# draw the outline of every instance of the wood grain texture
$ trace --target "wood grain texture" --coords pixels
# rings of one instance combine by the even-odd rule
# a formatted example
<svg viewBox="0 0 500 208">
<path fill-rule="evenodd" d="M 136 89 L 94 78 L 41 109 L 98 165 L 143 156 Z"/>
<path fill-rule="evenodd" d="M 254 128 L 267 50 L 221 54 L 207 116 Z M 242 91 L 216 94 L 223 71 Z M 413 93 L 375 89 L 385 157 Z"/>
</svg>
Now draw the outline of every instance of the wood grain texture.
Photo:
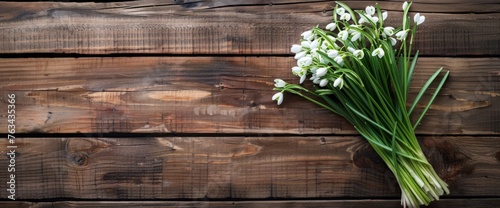
<svg viewBox="0 0 500 208">
<path fill-rule="evenodd" d="M 98 54 L 130 53 L 167 54 L 289 54 L 291 45 L 299 41 L 299 34 L 317 25 L 323 26 L 330 22 L 334 3 L 330 1 L 264 1 L 260 0 L 248 1 L 166 1 L 145 0 L 141 1 L 106 3 L 69 3 L 35 2 L 28 3 L 12 2 L 0 2 L 0 53 L 53 53 Z M 477 56 L 481 55 L 496 56 L 500 55 L 500 42 L 497 37 L 500 32 L 500 4 L 492 0 L 485 1 L 451 1 L 447 3 L 435 3 L 431 1 L 416 1 L 411 13 L 420 12 L 427 17 L 426 22 L 420 28 L 415 44 L 421 55 L 434 56 Z M 399 26 L 401 1 L 383 1 L 380 6 L 390 11 L 388 25 Z M 362 9 L 373 2 L 344 1 L 356 9 Z"/>
<path fill-rule="evenodd" d="M 57 198 L 141 200 L 154 199 L 257 199 L 280 198 L 362 198 L 399 197 L 399 189 L 393 175 L 369 145 L 359 137 L 312 137 L 175 137 L 135 138 L 16 138 L 16 200 L 51 199 Z M 451 197 L 498 197 L 500 193 L 500 178 L 499 137 L 443 137 L 435 136 L 422 138 L 422 145 L 430 161 L 443 179 L 450 185 Z M 8 159 L 2 156 L 0 163 L 1 167 L 7 167 Z M 0 178 L 8 178 L 7 171 L 0 171 Z M 7 183 L 0 183 L 0 189 L 6 190 Z M 1 191 L 0 198 L 6 198 L 7 191 Z M 7 146 L 7 141 L 1 140 L 0 145 Z M 4 156 L 7 150 L 2 149 Z"/>
<path fill-rule="evenodd" d="M 289 71 L 295 63 L 294 58 L 282 57 L 133 57 L 129 58 L 52 58 L 20 59 L 0 59 L 0 91 L 2 100 L 0 108 L 6 109 L 8 93 L 16 93 L 17 131 L 21 133 L 85 133 L 132 132 L 151 133 L 158 132 L 181 133 L 244 133 L 277 134 L 287 133 L 302 134 L 355 134 L 353 127 L 343 119 L 292 95 L 286 95 L 284 106 L 278 106 L 271 99 L 274 78 L 283 78 L 290 82 L 299 82 Z M 415 96 L 419 89 L 433 72 L 442 66 L 451 72 L 449 80 L 418 130 L 422 134 L 478 134 L 488 135 L 500 133 L 500 78 L 498 68 L 500 58 L 420 58 L 410 96 Z M 7 126 L 7 119 L 0 119 L 0 126 Z M 6 117 L 7 111 L 0 111 L 1 116 Z"/>
<path fill-rule="evenodd" d="M 131 201 L 111 202 L 107 201 L 93 202 L 72 201 L 56 202 L 39 202 L 35 203 L 31 202 L 0 202 L 0 206 L 4 208 L 78 208 L 101 207 L 105 208 L 110 207 L 137 208 L 135 207 L 148 208 L 211 208 L 333 208 L 360 208 L 373 207 L 396 208 L 400 208 L 400 201 L 388 199 L 384 200 L 375 199 L 373 200 L 292 200 L 260 201 L 193 201 L 189 202 L 183 201 Z M 500 199 L 496 198 L 482 199 L 465 199 L 442 199 L 431 204 L 427 208 L 469 207 L 480 208 L 488 208 L 500 206 Z"/>
</svg>

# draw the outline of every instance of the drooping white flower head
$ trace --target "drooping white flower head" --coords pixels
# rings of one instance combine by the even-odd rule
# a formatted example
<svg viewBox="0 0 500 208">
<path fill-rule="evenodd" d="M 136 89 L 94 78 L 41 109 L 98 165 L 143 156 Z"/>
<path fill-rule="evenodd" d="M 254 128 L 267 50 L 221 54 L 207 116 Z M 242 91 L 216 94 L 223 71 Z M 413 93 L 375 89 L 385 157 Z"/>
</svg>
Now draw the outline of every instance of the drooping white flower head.
<svg viewBox="0 0 500 208">
<path fill-rule="evenodd" d="M 356 58 L 361 59 L 363 59 L 364 55 L 364 52 L 361 50 L 357 50 L 353 52 L 353 54 Z"/>
<path fill-rule="evenodd" d="M 385 54 L 384 50 L 383 49 L 379 47 L 380 48 L 375 49 L 372 53 L 371 55 L 374 56 L 379 56 L 377 57 L 382 58 Z"/>
<path fill-rule="evenodd" d="M 307 55 L 307 51 L 302 51 L 298 53 L 294 56 L 294 59 L 298 60 L 299 59 Z"/>
<path fill-rule="evenodd" d="M 391 42 L 392 47 L 393 45 L 394 47 L 397 43 L 397 40 L 395 38 L 391 37 L 389 38 Z"/>
<path fill-rule="evenodd" d="M 320 40 L 319 39 L 315 39 L 315 40 L 311 42 L 310 47 L 311 50 L 317 49 L 320 43 Z"/>
<path fill-rule="evenodd" d="M 279 92 L 277 93 L 272 96 L 272 100 L 278 101 L 277 102 L 278 106 L 279 105 L 283 103 L 283 93 L 281 92 Z"/>
<path fill-rule="evenodd" d="M 416 13 L 414 17 L 414 22 L 418 25 L 422 24 L 425 20 L 425 16 L 421 15 L 419 14 L 421 13 Z"/>
<path fill-rule="evenodd" d="M 309 30 L 304 32 L 300 35 L 305 39 L 308 40 L 312 40 L 314 38 L 314 34 L 313 34 L 312 30 Z"/>
<path fill-rule="evenodd" d="M 319 68 L 317 69 L 315 74 L 317 78 L 318 76 L 318 78 L 321 77 L 322 77 L 327 74 L 327 70 L 328 71 L 326 67 L 321 67 L 323 68 Z"/>
<path fill-rule="evenodd" d="M 361 33 L 357 31 L 356 31 L 352 33 L 352 36 L 351 41 L 354 42 L 358 40 L 359 38 L 360 40 L 361 34 Z"/>
<path fill-rule="evenodd" d="M 339 87 L 340 90 L 343 86 L 344 85 L 344 81 L 342 77 L 338 77 L 340 78 L 337 78 L 334 82 L 333 86 L 335 87 Z"/>
<path fill-rule="evenodd" d="M 305 71 L 303 71 L 300 77 L 299 84 L 301 84 L 305 81 L 307 74 Z"/>
<path fill-rule="evenodd" d="M 301 42 L 301 46 L 304 47 L 309 48 L 311 43 L 311 41 L 307 40 L 305 40 Z"/>
<path fill-rule="evenodd" d="M 334 60 L 338 65 L 343 66 L 343 63 L 344 61 L 342 56 L 338 56 L 334 58 Z"/>
<path fill-rule="evenodd" d="M 319 84 L 320 87 L 325 87 L 328 83 L 328 79 L 321 79 L 320 83 Z"/>
<path fill-rule="evenodd" d="M 375 7 L 371 6 L 367 6 L 365 9 L 366 14 L 371 16 L 374 15 L 376 10 L 375 11 Z"/>
<path fill-rule="evenodd" d="M 293 67 L 292 68 L 292 73 L 295 75 L 299 75 L 300 72 L 301 74 L 302 68 L 301 67 L 295 66 Z"/>
<path fill-rule="evenodd" d="M 293 44 L 291 48 L 291 52 L 296 54 L 300 52 L 301 52 L 302 48 L 302 47 L 301 45 Z"/>
<path fill-rule="evenodd" d="M 345 13 L 345 9 L 341 7 L 336 9 L 336 13 L 339 15 L 343 15 Z"/>
<path fill-rule="evenodd" d="M 275 84 L 275 87 L 282 88 L 280 87 L 285 87 L 286 83 L 286 82 L 281 79 L 276 79 L 274 80 Z"/>
<path fill-rule="evenodd" d="M 329 56 L 327 57 L 333 58 L 337 57 L 339 54 L 338 50 L 328 50 L 327 55 Z"/>
<path fill-rule="evenodd" d="M 402 6 L 403 11 L 407 9 L 406 8 L 408 7 L 408 2 L 405 1 Z"/>
<path fill-rule="evenodd" d="M 357 50 L 351 47 L 349 47 L 347 48 L 349 52 L 353 53 Z"/>
<path fill-rule="evenodd" d="M 345 41 L 346 39 L 347 41 L 348 35 L 348 31 L 344 30 L 342 32 L 341 30 L 338 34 L 338 38 L 339 38 Z"/>
<path fill-rule="evenodd" d="M 335 24 L 337 23 L 330 23 L 325 27 L 327 30 L 334 31 L 335 30 L 337 25 Z"/>
<path fill-rule="evenodd" d="M 404 30 L 402 31 L 398 31 L 400 32 L 396 33 L 396 38 L 399 40 L 405 40 L 408 33 L 408 30 Z"/>
<path fill-rule="evenodd" d="M 385 21 L 386 20 L 388 16 L 388 12 L 386 11 L 385 10 L 382 14 L 383 20 Z"/>
<path fill-rule="evenodd" d="M 386 36 L 390 36 L 394 35 L 394 27 L 392 27 L 388 26 L 390 27 L 385 27 L 383 30 L 384 34 L 388 35 Z"/>
<path fill-rule="evenodd" d="M 340 20 L 350 21 L 349 20 L 351 19 L 351 15 L 349 13 L 345 13 L 340 16 Z"/>
<path fill-rule="evenodd" d="M 313 60 L 311 59 L 313 58 L 309 56 L 311 55 L 307 55 L 297 60 L 297 65 L 300 67 L 304 67 L 309 66 L 311 65 Z"/>
</svg>

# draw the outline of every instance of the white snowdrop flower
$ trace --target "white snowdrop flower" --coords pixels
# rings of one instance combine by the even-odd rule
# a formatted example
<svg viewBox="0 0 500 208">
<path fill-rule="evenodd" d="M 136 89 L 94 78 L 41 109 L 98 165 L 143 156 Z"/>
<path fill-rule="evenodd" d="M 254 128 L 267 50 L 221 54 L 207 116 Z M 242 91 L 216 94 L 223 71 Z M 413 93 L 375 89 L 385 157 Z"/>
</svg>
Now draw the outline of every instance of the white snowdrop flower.
<svg viewBox="0 0 500 208">
<path fill-rule="evenodd" d="M 311 50 L 317 49 L 320 43 L 320 40 L 319 39 L 315 39 L 317 40 L 312 41 L 310 45 Z"/>
<path fill-rule="evenodd" d="M 321 79 L 320 83 L 319 84 L 320 87 L 325 87 L 328 83 L 328 79 Z"/>
<path fill-rule="evenodd" d="M 315 84 L 319 84 L 321 80 L 321 79 L 316 77 L 316 78 L 311 81 Z"/>
<path fill-rule="evenodd" d="M 308 56 L 305 56 L 303 57 L 299 59 L 298 58 L 297 65 L 300 67 L 310 66 L 311 65 L 313 60 L 312 61 L 312 57 Z"/>
<path fill-rule="evenodd" d="M 351 19 L 351 15 L 348 13 L 344 13 L 344 14 L 340 16 L 340 20 L 350 21 L 349 20 Z"/>
<path fill-rule="evenodd" d="M 328 71 L 326 67 L 321 67 L 323 68 L 318 68 L 316 71 L 316 77 L 318 77 L 318 78 L 323 76 L 326 75 L 327 71 Z"/>
<path fill-rule="evenodd" d="M 419 14 L 421 13 L 416 13 L 414 17 L 414 22 L 418 25 L 419 25 L 425 21 L 425 16 L 421 15 Z"/>
<path fill-rule="evenodd" d="M 405 1 L 402 6 L 403 11 L 407 9 L 406 8 L 408 7 L 408 2 Z"/>
<path fill-rule="evenodd" d="M 367 21 L 365 17 L 361 15 L 358 21 L 359 24 L 363 24 L 363 23 L 367 22 Z"/>
<path fill-rule="evenodd" d="M 311 41 L 306 40 L 301 42 L 301 46 L 304 47 L 309 48 L 311 43 Z"/>
<path fill-rule="evenodd" d="M 329 23 L 325 28 L 328 30 L 333 31 L 336 29 L 336 23 Z"/>
<path fill-rule="evenodd" d="M 299 74 L 302 70 L 302 68 L 297 66 L 293 66 L 295 67 L 292 67 L 292 73 L 295 75 L 299 75 Z"/>
<path fill-rule="evenodd" d="M 401 31 L 397 33 L 396 32 L 396 37 L 398 40 L 402 40 L 406 39 L 407 33 L 408 35 L 408 30 L 403 30 L 405 31 Z"/>
<path fill-rule="evenodd" d="M 371 55 L 374 56 L 379 56 L 377 57 L 382 58 L 385 54 L 384 50 L 383 49 L 379 47 L 380 48 L 375 49 L 372 53 Z"/>
<path fill-rule="evenodd" d="M 316 72 L 318 68 L 317 67 L 313 67 L 309 69 L 312 74 L 313 72 L 313 77 Z"/>
<path fill-rule="evenodd" d="M 343 60 L 342 56 L 338 56 L 334 58 L 334 60 L 338 65 L 343 66 Z"/>
<path fill-rule="evenodd" d="M 305 39 L 308 40 L 312 40 L 314 36 L 313 32 L 311 31 L 313 30 L 309 30 L 304 32 L 300 35 Z"/>
<path fill-rule="evenodd" d="M 329 56 L 327 57 L 333 58 L 337 57 L 339 54 L 338 50 L 328 50 L 327 55 Z"/>
<path fill-rule="evenodd" d="M 374 16 L 372 18 L 371 16 L 371 21 L 375 23 L 378 22 L 379 18 L 378 20 L 378 17 Z"/>
<path fill-rule="evenodd" d="M 342 77 L 338 77 L 340 78 L 337 78 L 334 82 L 333 86 L 335 87 L 339 87 L 340 90 L 343 86 L 344 85 L 344 81 Z"/>
<path fill-rule="evenodd" d="M 344 30 L 342 32 L 341 30 L 338 34 L 338 37 L 345 41 L 346 39 L 347 41 L 348 35 L 348 31 Z"/>
<path fill-rule="evenodd" d="M 384 34 L 388 35 L 386 36 L 390 36 L 394 35 L 394 28 L 392 27 L 385 27 L 383 30 Z"/>
<path fill-rule="evenodd" d="M 351 47 L 349 47 L 347 48 L 349 52 L 353 53 L 357 50 Z"/>
<path fill-rule="evenodd" d="M 280 79 L 276 79 L 274 80 L 275 84 L 275 87 L 281 87 L 279 88 L 284 87 L 285 87 L 286 83 L 284 80 Z"/>
<path fill-rule="evenodd" d="M 327 41 L 323 41 L 321 45 L 321 50 L 324 51 L 328 50 L 328 45 L 329 45 Z"/>
<path fill-rule="evenodd" d="M 302 46 L 300 45 L 294 44 L 293 46 L 292 44 L 291 51 L 291 52 L 296 54 L 297 53 L 301 52 L 302 48 Z"/>
<path fill-rule="evenodd" d="M 305 81 L 307 74 L 306 72 L 303 72 L 303 74 L 301 74 L 299 82 L 299 84 L 301 84 Z"/>
<path fill-rule="evenodd" d="M 294 59 L 298 60 L 299 59 L 307 55 L 307 51 L 302 51 L 298 53 L 294 56 Z"/>
<path fill-rule="evenodd" d="M 394 46 L 397 44 L 397 40 L 395 38 L 391 37 L 389 38 L 393 47 Z"/>
<path fill-rule="evenodd" d="M 385 21 L 386 20 L 388 16 L 388 12 L 386 11 L 385 10 L 382 14 L 383 20 Z"/>
<path fill-rule="evenodd" d="M 343 8 L 338 8 L 337 7 L 336 12 L 338 15 L 343 15 L 345 13 L 345 9 Z"/>
<path fill-rule="evenodd" d="M 363 59 L 364 55 L 364 52 L 361 50 L 357 50 L 353 52 L 353 54 L 356 58 L 361 59 Z"/>
<path fill-rule="evenodd" d="M 371 16 L 375 14 L 375 7 L 371 6 L 367 6 L 365 9 L 366 14 L 367 14 Z"/>
<path fill-rule="evenodd" d="M 283 100 L 283 93 L 281 92 L 277 92 L 279 93 L 274 94 L 272 98 L 272 100 L 278 101 L 277 102 L 278 105 L 282 104 Z"/>
<path fill-rule="evenodd" d="M 355 32 L 353 32 L 352 35 L 353 35 L 351 39 L 352 42 L 356 41 L 361 37 L 361 33 L 357 31 Z"/>
</svg>

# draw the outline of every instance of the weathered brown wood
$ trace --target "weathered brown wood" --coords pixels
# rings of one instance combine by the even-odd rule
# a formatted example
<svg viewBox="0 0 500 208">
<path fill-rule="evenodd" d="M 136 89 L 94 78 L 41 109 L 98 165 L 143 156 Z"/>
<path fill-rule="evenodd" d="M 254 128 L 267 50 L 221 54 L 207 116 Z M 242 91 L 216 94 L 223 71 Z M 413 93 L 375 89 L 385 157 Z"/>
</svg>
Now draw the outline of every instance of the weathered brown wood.
<svg viewBox="0 0 500 208">
<path fill-rule="evenodd" d="M 93 202 L 72 201 L 54 202 L 0 202 L 0 206 L 4 208 L 64 208 L 109 207 L 113 207 L 133 208 L 140 207 L 147 208 L 151 207 L 176 208 L 301 208 L 305 207 L 324 208 L 361 208 L 372 207 L 401 208 L 400 201 L 396 200 L 380 200 L 296 200 L 256 201 L 191 201 L 193 202 L 185 201 L 129 201 L 111 202 L 107 201 Z M 442 199 L 431 204 L 428 208 L 442 208 L 457 207 L 480 208 L 488 208 L 500 206 L 500 199 L 496 198 L 489 198 L 487 199 Z"/>
<path fill-rule="evenodd" d="M 68 53 L 91 54 L 129 53 L 179 54 L 289 54 L 291 44 L 298 42 L 300 33 L 317 25 L 325 26 L 331 19 L 331 13 L 334 3 L 330 1 L 237 1 L 179 1 L 183 4 L 176 4 L 170 1 L 145 0 L 128 2 L 104 3 L 0 2 L 0 53 Z M 494 0 L 480 1 L 457 1 L 445 3 L 436 3 L 432 1 L 416 1 L 412 11 L 421 12 L 428 18 L 421 28 L 415 44 L 421 55 L 447 56 L 464 55 L 500 55 L 500 42 L 497 37 L 500 32 L 500 4 Z M 383 1 L 380 6 L 390 11 L 388 25 L 399 26 L 401 1 Z M 358 10 L 374 2 L 361 2 L 345 1 Z"/>
<path fill-rule="evenodd" d="M 325 133 L 350 134 L 356 133 L 345 120 L 292 95 L 286 95 L 284 106 L 278 106 L 271 99 L 274 78 L 283 78 L 291 83 L 299 80 L 289 72 L 296 60 L 288 57 L 136 57 L 132 58 L 55 58 L 20 59 L 0 59 L 0 94 L 2 101 L 0 115 L 7 118 L 7 94 L 16 93 L 16 128 L 19 133 L 48 133 L 165 132 L 188 133 L 247 133 L 278 134 L 282 133 L 315 134 Z M 420 134 L 480 134 L 487 135 L 500 133 L 500 78 L 497 67 L 500 63 L 499 58 L 420 58 L 410 97 L 415 95 L 428 77 L 441 66 L 451 71 L 450 77 L 439 97 L 418 129 Z M 7 119 L 0 119 L 0 126 L 7 126 Z M 8 131 L 2 127 L 1 132 Z"/>
<path fill-rule="evenodd" d="M 399 189 L 393 176 L 371 147 L 359 137 L 167 137 L 145 138 L 87 138 L 16 138 L 16 200 L 65 198 L 90 199 L 229 199 L 233 198 L 240 199 L 341 197 L 358 198 L 399 197 Z M 500 148 L 499 137 L 436 137 L 423 137 L 422 144 L 430 161 L 442 178 L 449 183 L 452 197 L 498 197 L 500 193 Z M 7 167 L 7 157 L 0 157 L 0 165 Z M 9 172 L 0 170 L 0 178 L 7 179 Z M 5 199 L 8 192 L 2 190 L 0 197 Z M 0 189 L 6 190 L 7 183 L 0 183 Z M 7 140 L 0 140 L 0 146 L 7 146 Z M 2 149 L 3 154 L 8 150 Z"/>
</svg>

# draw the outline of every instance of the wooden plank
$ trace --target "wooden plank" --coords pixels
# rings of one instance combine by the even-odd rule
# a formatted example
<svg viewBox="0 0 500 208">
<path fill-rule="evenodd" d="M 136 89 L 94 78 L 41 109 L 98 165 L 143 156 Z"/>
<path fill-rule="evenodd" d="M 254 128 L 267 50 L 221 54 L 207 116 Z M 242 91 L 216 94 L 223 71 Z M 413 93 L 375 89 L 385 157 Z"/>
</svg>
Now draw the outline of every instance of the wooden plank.
<svg viewBox="0 0 500 208">
<path fill-rule="evenodd" d="M 144 57 L 122 58 L 89 58 L 0 59 L 0 96 L 2 100 L 0 107 L 0 117 L 7 118 L 7 94 L 16 93 L 16 128 L 19 133 L 72 133 L 145 132 L 200 133 L 317 134 L 353 134 L 357 132 L 345 120 L 292 95 L 286 95 L 284 106 L 278 106 L 271 99 L 274 78 L 282 78 L 290 82 L 299 81 L 289 72 L 296 60 L 288 57 Z M 410 96 L 414 96 L 427 78 L 437 69 L 442 66 L 451 72 L 448 82 L 417 131 L 422 134 L 465 134 L 490 135 L 500 133 L 500 77 L 498 72 L 499 58 L 420 58 Z M 7 126 L 7 119 L 0 119 L 0 126 Z M 0 130 L 5 133 L 6 128 Z"/>
<path fill-rule="evenodd" d="M 165 54 L 289 54 L 291 45 L 298 42 L 300 33 L 318 24 L 323 26 L 331 21 L 331 11 L 334 4 L 329 1 L 271 1 L 182 1 L 182 5 L 163 1 L 146 0 L 142 1 L 105 3 L 0 2 L 0 53 L 14 54 L 19 53 L 66 53 L 89 54 L 132 53 Z M 431 1 L 415 1 L 413 12 L 420 12 L 427 17 L 419 32 L 415 45 L 422 55 L 437 56 L 500 55 L 500 42 L 497 37 L 500 32 L 500 6 L 496 1 L 490 0 L 472 2 L 459 0 L 446 3 L 435 3 Z M 381 6 L 390 11 L 387 25 L 399 26 L 401 1 L 383 1 Z M 374 2 L 345 1 L 359 10 Z"/>
<path fill-rule="evenodd" d="M 399 189 L 393 176 L 369 145 L 359 137 L 185 137 L 121 138 L 16 138 L 15 176 L 17 200 L 53 199 L 58 198 L 91 199 L 105 200 L 110 199 L 213 199 L 322 198 L 362 198 L 399 197 Z M 451 194 L 447 197 L 500 197 L 500 155 L 499 137 L 422 137 L 422 144 L 429 159 L 443 179 L 450 185 Z M 1 167 L 7 167 L 9 162 L 7 157 L 0 157 Z M 0 178 L 7 180 L 10 174 L 6 169 L 0 172 Z M 1 191 L 0 198 L 7 198 L 8 191 Z M 0 183 L 0 189 L 7 190 L 7 183 Z M 6 140 L 0 140 L 0 146 L 4 147 L 8 145 Z M 2 148 L 2 154 L 6 155 L 7 148 Z"/>
<path fill-rule="evenodd" d="M 117 202 L 111 201 L 88 202 L 76 201 L 48 202 L 0 202 L 0 206 L 7 208 L 60 208 L 113 207 L 133 208 L 140 207 L 147 208 L 151 207 L 176 208 L 262 208 L 270 207 L 275 208 L 302 208 L 306 207 L 323 208 L 359 208 L 374 207 L 397 208 L 401 207 L 399 200 L 386 199 L 386 200 L 375 199 L 371 200 L 297 200 L 257 201 L 170 201 L 123 201 Z M 500 199 L 496 198 L 491 198 L 487 199 L 444 199 L 431 203 L 427 208 L 469 207 L 467 208 L 488 208 L 500 206 Z"/>
</svg>

